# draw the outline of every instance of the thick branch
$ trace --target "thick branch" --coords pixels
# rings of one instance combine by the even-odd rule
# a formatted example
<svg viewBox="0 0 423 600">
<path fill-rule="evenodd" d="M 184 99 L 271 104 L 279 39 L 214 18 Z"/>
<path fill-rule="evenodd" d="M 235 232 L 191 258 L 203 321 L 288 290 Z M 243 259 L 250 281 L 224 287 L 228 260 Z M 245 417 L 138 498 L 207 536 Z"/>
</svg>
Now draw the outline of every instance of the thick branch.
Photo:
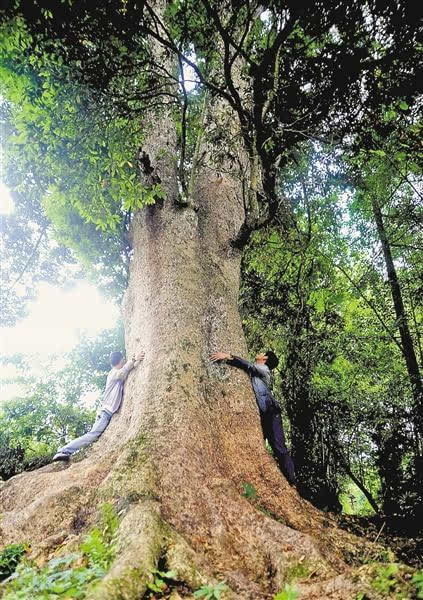
<svg viewBox="0 0 423 600">
<path fill-rule="evenodd" d="M 265 74 L 272 64 L 274 64 L 275 58 L 278 54 L 281 47 L 293 30 L 297 22 L 297 18 L 291 18 L 287 23 L 283 29 L 278 33 L 272 46 L 269 47 L 264 54 L 263 58 L 261 62 L 256 69 Z"/>
</svg>

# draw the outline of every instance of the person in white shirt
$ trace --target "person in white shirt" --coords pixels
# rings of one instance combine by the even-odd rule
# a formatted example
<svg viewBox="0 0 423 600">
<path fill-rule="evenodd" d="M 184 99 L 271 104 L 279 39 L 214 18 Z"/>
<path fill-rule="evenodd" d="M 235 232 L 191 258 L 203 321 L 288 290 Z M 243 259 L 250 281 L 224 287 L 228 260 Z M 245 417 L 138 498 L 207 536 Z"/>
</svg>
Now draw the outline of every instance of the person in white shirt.
<svg viewBox="0 0 423 600">
<path fill-rule="evenodd" d="M 121 352 L 112 352 L 110 356 L 110 361 L 112 368 L 108 375 L 105 388 L 101 410 L 92 428 L 89 432 L 70 442 L 66 445 L 58 450 L 52 460 L 55 461 L 69 461 L 71 455 L 90 444 L 98 440 L 109 424 L 113 414 L 119 410 L 122 400 L 124 383 L 130 371 L 145 358 L 144 351 L 128 360 L 126 363 Z"/>
</svg>

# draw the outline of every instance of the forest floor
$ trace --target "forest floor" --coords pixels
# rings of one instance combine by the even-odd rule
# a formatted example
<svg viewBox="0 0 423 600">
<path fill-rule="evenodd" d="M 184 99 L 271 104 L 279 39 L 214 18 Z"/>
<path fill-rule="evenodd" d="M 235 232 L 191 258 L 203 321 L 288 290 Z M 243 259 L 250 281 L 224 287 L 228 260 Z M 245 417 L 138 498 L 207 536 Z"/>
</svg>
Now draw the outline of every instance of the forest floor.
<svg viewBox="0 0 423 600">
<path fill-rule="evenodd" d="M 342 514 L 336 517 L 340 527 L 349 531 L 360 537 L 365 537 L 372 541 L 376 541 L 391 550 L 394 554 L 397 560 L 418 569 L 423 569 L 423 518 L 420 521 L 415 518 L 383 517 L 378 516 L 368 517 Z"/>
</svg>

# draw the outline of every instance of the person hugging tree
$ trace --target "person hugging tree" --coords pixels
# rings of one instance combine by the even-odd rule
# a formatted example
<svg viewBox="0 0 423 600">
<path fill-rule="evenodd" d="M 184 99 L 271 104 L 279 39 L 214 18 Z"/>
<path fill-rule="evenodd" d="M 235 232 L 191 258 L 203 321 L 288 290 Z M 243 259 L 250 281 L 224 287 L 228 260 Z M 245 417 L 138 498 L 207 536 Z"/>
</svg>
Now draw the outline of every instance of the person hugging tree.
<svg viewBox="0 0 423 600">
<path fill-rule="evenodd" d="M 68 462 L 71 455 L 90 444 L 98 440 L 108 426 L 113 415 L 119 410 L 122 400 L 124 384 L 127 377 L 131 370 L 138 364 L 144 360 L 144 352 L 141 352 L 126 362 L 125 361 L 121 352 L 117 351 L 111 353 L 110 357 L 111 369 L 108 375 L 103 396 L 103 401 L 101 409 L 93 426 L 89 432 L 70 442 L 66 445 L 58 450 L 52 460 Z"/>
<path fill-rule="evenodd" d="M 254 364 L 244 359 L 225 352 L 215 352 L 210 356 L 211 362 L 225 361 L 228 365 L 239 368 L 247 372 L 250 377 L 259 411 L 263 435 L 270 445 L 277 463 L 279 467 L 291 486 L 295 486 L 296 482 L 294 465 L 286 446 L 281 416 L 281 409 L 270 391 L 271 383 L 271 371 L 277 367 L 279 360 L 272 350 L 265 353 L 258 353 Z"/>
</svg>

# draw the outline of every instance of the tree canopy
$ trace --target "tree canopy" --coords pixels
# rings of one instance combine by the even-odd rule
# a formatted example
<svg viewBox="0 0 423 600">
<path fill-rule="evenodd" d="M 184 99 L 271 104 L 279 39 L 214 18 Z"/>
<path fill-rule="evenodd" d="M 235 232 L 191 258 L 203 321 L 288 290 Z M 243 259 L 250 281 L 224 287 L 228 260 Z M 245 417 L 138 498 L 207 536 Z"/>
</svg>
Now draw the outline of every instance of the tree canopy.
<svg viewBox="0 0 423 600">
<path fill-rule="evenodd" d="M 420 132 L 417 98 L 421 91 L 419 8 L 415 2 L 275 2 L 217 3 L 207 0 L 197 3 L 186 1 L 171 2 L 167 7 L 146 2 L 108 2 L 96 5 L 81 1 L 23 3 L 7 1 L 1 12 L 2 57 L 1 61 L 3 142 L 7 147 L 3 177 L 13 191 L 19 224 L 11 218 L 5 219 L 5 252 L 12 270 L 3 287 L 4 303 L 8 306 L 6 323 L 16 319 L 33 292 L 24 275 L 30 265 L 35 277 L 57 278 L 59 266 L 73 261 L 67 250 L 56 248 L 42 251 L 51 235 L 63 246 L 70 247 L 107 293 L 119 297 L 125 289 L 131 245 L 128 229 L 133 210 L 161 198 L 160 184 L 152 175 L 151 158 L 143 155 L 143 113 L 171 110 L 179 138 L 178 169 L 182 204 L 188 201 L 190 176 L 202 163 L 195 150 L 205 131 L 216 147 L 214 158 L 218 165 L 226 155 L 233 171 L 249 182 L 244 192 L 245 224 L 234 243 L 243 246 L 254 229 L 271 222 L 280 206 L 285 206 L 285 221 L 289 223 L 289 208 L 276 183 L 282 171 L 310 140 L 368 152 L 384 152 L 382 140 L 399 130 L 401 139 L 397 153 L 414 151 L 414 160 L 421 163 Z M 225 116 L 211 125 L 202 113 L 206 95 L 209 103 L 228 107 L 238 122 L 238 132 L 226 126 Z M 237 139 L 241 137 L 249 160 L 238 162 Z M 18 254 L 12 251 L 18 240 L 25 238 Z M 157 48 L 171 58 L 165 65 Z M 34 232 L 28 233 L 28 215 Z"/>
</svg>

